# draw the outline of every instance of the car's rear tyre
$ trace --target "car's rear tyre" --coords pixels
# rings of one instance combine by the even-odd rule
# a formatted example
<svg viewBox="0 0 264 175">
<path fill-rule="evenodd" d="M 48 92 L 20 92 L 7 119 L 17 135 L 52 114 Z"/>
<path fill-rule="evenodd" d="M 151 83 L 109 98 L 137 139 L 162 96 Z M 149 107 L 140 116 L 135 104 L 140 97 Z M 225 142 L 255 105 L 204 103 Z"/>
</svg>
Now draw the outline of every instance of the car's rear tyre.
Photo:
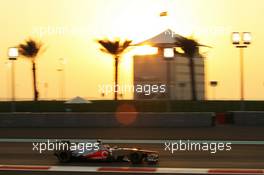
<svg viewBox="0 0 264 175">
<path fill-rule="evenodd" d="M 157 165 L 158 163 L 158 161 L 147 161 L 147 164 L 152 165 Z"/>
<path fill-rule="evenodd" d="M 132 164 L 138 164 L 142 163 L 143 159 L 142 155 L 138 153 L 131 153 L 130 156 L 130 160 Z"/>
<path fill-rule="evenodd" d="M 71 161 L 72 159 L 72 155 L 70 151 L 60 151 L 57 155 L 58 160 L 62 163 L 66 163 Z"/>
<path fill-rule="evenodd" d="M 124 160 L 124 156 L 118 156 L 116 159 L 117 162 L 122 162 Z"/>
</svg>

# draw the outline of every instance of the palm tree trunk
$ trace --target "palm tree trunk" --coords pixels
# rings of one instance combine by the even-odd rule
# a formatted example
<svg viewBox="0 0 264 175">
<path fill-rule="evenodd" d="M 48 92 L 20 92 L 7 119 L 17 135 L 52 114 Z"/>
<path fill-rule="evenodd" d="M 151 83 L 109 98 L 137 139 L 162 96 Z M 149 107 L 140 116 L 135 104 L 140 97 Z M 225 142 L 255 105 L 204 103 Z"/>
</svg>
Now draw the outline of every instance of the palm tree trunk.
<svg viewBox="0 0 264 175">
<path fill-rule="evenodd" d="M 194 58 L 192 57 L 189 58 L 190 62 L 189 64 L 190 70 L 191 85 L 191 89 L 192 99 L 193 101 L 197 101 L 196 87 L 195 76 L 195 67 Z"/>
<path fill-rule="evenodd" d="M 33 82 L 34 96 L 34 101 L 38 101 L 38 98 L 39 94 L 37 88 L 36 73 L 36 64 L 33 60 L 32 64 L 32 68 L 33 78 Z"/>
<path fill-rule="evenodd" d="M 115 86 L 114 90 L 115 88 L 114 96 L 114 100 L 117 100 L 118 98 L 118 72 L 119 58 L 117 57 L 115 57 Z"/>
</svg>

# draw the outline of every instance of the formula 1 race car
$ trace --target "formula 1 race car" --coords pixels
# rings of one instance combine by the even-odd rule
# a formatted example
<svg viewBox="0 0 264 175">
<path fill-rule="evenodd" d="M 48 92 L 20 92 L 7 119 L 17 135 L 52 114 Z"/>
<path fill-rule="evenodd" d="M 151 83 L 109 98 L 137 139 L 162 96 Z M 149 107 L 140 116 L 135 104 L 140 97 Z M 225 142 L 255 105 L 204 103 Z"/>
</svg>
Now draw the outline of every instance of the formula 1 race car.
<svg viewBox="0 0 264 175">
<path fill-rule="evenodd" d="M 100 140 L 94 143 L 82 143 L 80 147 L 80 143 L 72 143 L 68 141 L 61 141 L 63 142 L 59 142 L 59 149 L 54 151 L 54 155 L 58 158 L 58 160 L 62 163 L 70 162 L 77 159 L 82 160 L 92 161 L 93 160 L 109 162 L 121 162 L 125 161 L 130 162 L 133 164 L 140 164 L 144 162 L 146 162 L 150 164 L 155 164 L 158 162 L 158 158 L 159 158 L 158 152 L 154 151 L 146 150 L 135 148 L 120 148 L 116 146 L 112 147 L 108 146 L 110 145 L 102 144 Z"/>
</svg>

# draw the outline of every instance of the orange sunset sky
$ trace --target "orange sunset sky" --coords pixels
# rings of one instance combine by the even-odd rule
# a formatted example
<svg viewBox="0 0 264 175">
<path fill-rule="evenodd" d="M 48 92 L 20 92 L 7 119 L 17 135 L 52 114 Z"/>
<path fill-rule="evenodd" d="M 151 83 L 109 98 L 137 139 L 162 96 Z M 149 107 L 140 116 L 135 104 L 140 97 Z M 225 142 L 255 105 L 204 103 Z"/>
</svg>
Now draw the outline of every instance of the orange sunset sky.
<svg viewBox="0 0 264 175">
<path fill-rule="evenodd" d="M 162 32 L 169 27 L 179 34 L 186 36 L 192 35 L 201 43 L 212 46 L 212 49 L 203 49 L 202 52 L 206 52 L 206 75 L 208 81 L 213 80 L 219 81 L 219 85 L 214 92 L 217 99 L 239 99 L 239 50 L 234 48 L 230 39 L 231 33 L 235 31 L 246 32 L 251 32 L 253 37 L 252 45 L 245 52 L 245 99 L 260 100 L 264 98 L 264 54 L 263 50 L 264 34 L 264 9 L 264 0 L 149 0 L 0 0 L 0 99 L 10 98 L 10 68 L 7 63 L 7 48 L 21 43 L 25 38 L 32 37 L 41 40 L 45 45 L 46 51 L 39 57 L 37 62 L 38 84 L 40 92 L 40 98 L 54 99 L 59 97 L 60 77 L 58 70 L 60 58 L 64 58 L 66 62 L 65 67 L 65 98 L 80 96 L 90 99 L 98 99 L 102 98 L 97 85 L 113 83 L 114 70 L 113 60 L 110 56 L 100 52 L 99 47 L 95 40 L 99 38 L 108 37 L 112 38 L 116 37 L 132 39 L 134 43 L 142 41 Z M 16 63 L 16 99 L 29 99 L 33 98 L 32 87 L 31 65 L 29 61 L 20 57 Z M 120 84 L 132 84 L 132 55 L 137 51 L 131 51 L 122 58 L 120 65 Z M 207 92 L 209 99 L 213 97 L 213 90 L 208 85 Z M 159 17 L 159 12 L 168 11 L 169 16 L 165 18 Z M 133 94 L 125 94 L 125 98 L 131 98 Z M 108 95 L 104 99 L 110 99 L 114 95 Z"/>
</svg>

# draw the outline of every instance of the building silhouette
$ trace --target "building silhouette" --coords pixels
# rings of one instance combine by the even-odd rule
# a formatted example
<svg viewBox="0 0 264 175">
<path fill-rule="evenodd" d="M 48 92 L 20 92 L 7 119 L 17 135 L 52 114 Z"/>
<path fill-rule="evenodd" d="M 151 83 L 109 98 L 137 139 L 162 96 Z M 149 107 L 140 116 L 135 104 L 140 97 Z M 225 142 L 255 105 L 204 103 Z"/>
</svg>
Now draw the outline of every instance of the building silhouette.
<svg viewBox="0 0 264 175">
<path fill-rule="evenodd" d="M 176 34 L 171 30 L 169 29 L 147 40 L 137 44 L 138 46 L 149 45 L 157 48 L 158 50 L 157 54 L 153 55 L 135 55 L 133 60 L 134 64 L 134 86 L 155 85 L 159 86 L 164 85 L 166 86 L 166 92 L 157 92 L 146 95 L 145 93 L 134 91 L 134 100 L 151 99 L 160 99 L 183 100 L 191 100 L 191 82 L 189 64 L 189 59 L 185 55 L 185 54 L 174 49 L 176 40 L 175 38 Z M 194 60 L 195 64 L 195 77 L 197 97 L 198 100 L 204 100 L 205 96 L 205 84 L 204 61 L 203 57 L 200 53 L 196 53 Z"/>
</svg>

